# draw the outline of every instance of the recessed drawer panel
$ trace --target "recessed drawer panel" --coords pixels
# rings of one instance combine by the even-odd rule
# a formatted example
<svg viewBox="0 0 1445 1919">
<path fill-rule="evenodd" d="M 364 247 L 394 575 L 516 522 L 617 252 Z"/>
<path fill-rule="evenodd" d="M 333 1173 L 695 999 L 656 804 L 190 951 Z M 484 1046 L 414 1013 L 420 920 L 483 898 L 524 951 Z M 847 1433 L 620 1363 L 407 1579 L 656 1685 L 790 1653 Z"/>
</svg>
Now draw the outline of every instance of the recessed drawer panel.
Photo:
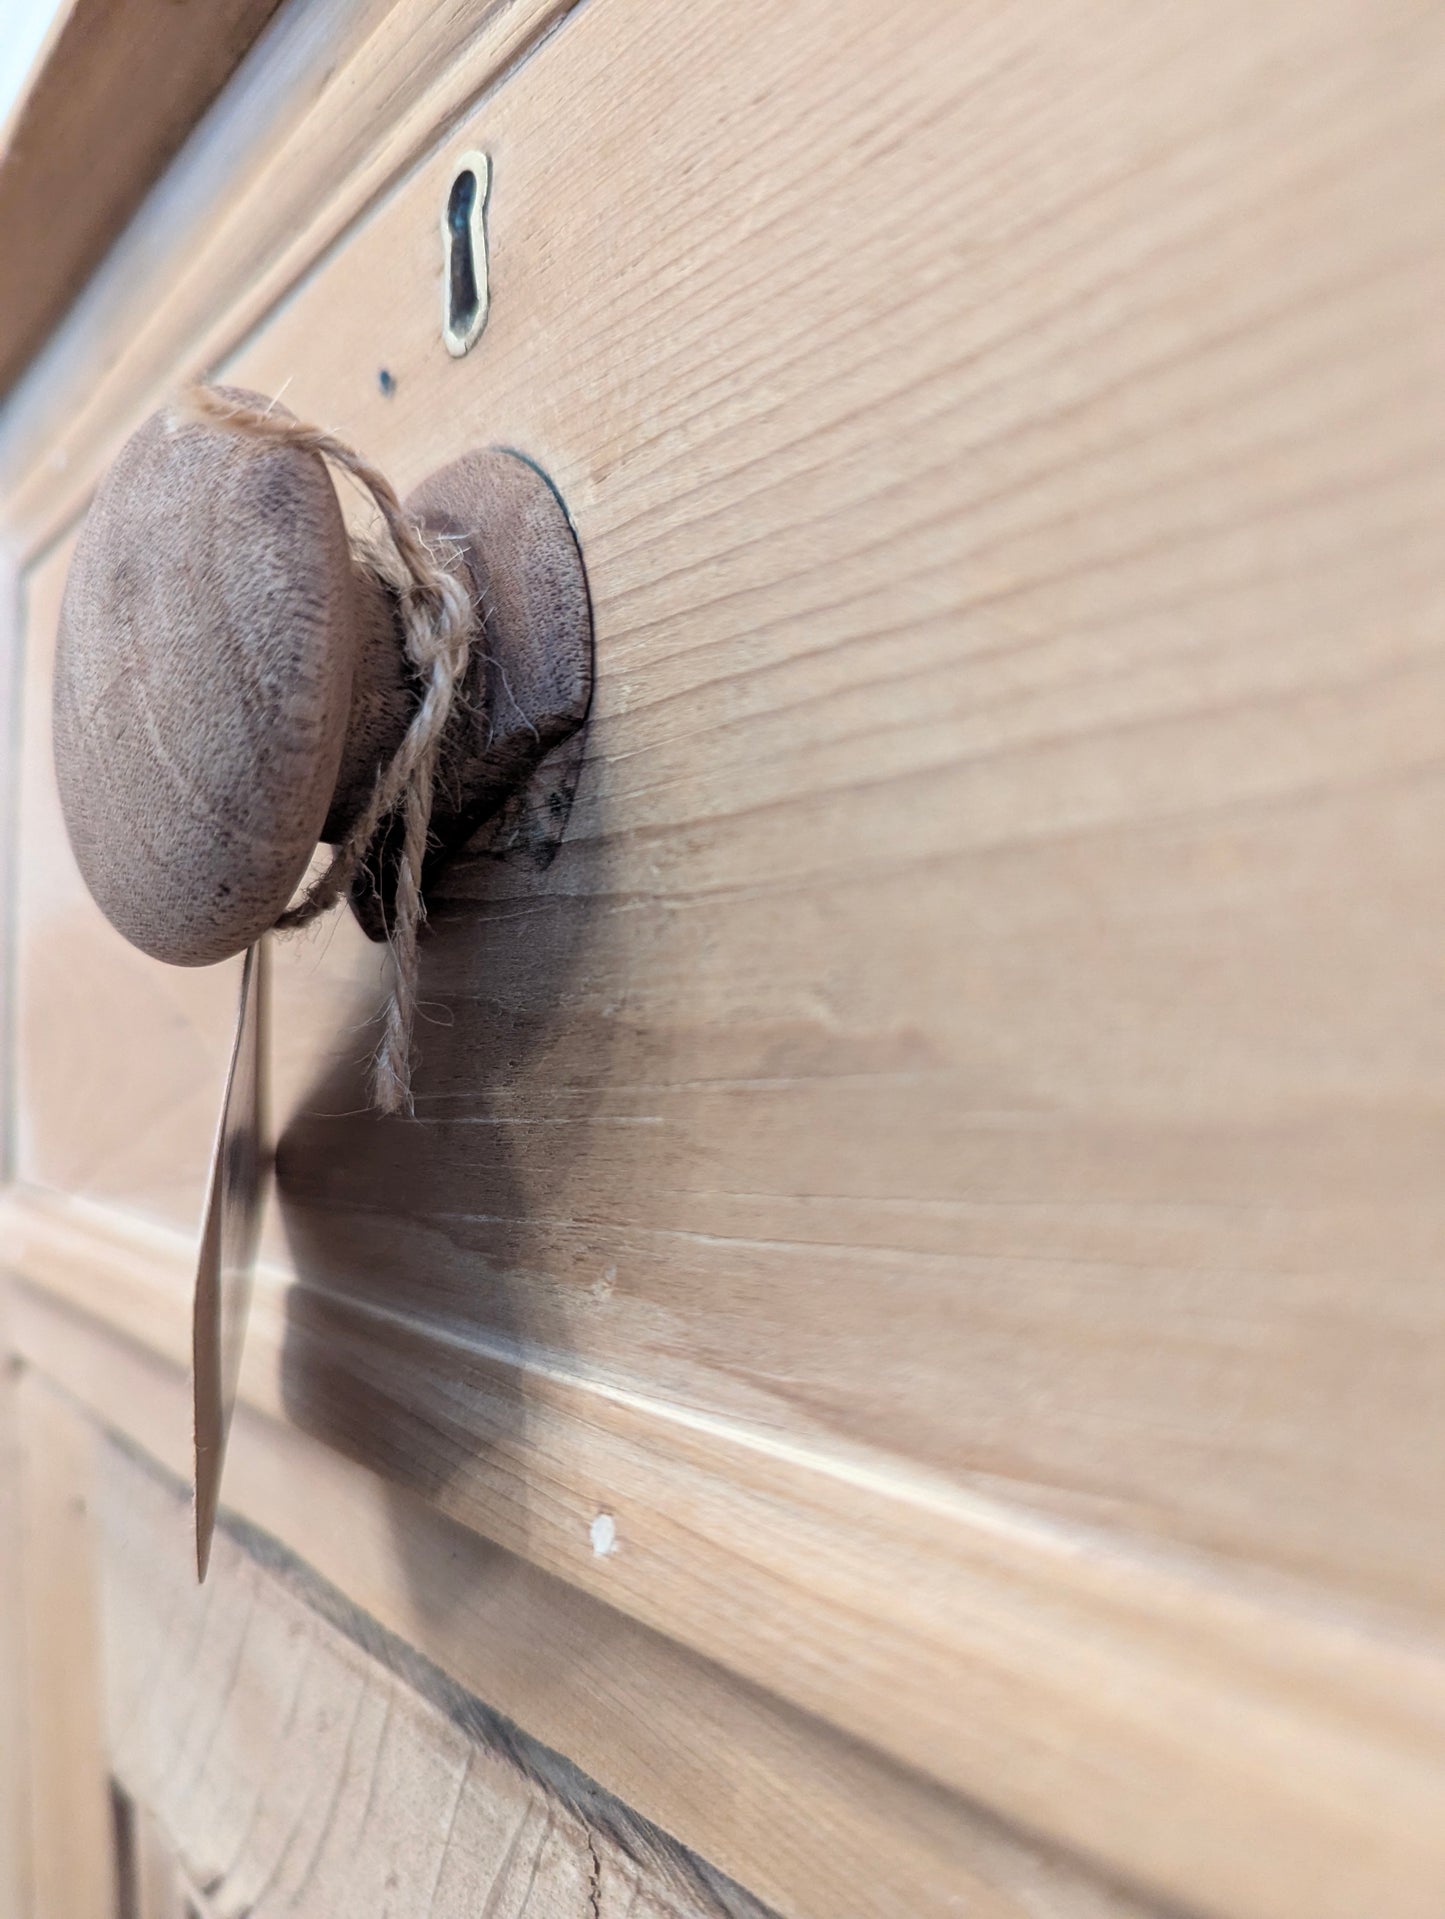
<svg viewBox="0 0 1445 1919">
<path fill-rule="evenodd" d="M 541 464 L 565 498 L 589 568 L 598 669 L 581 777 L 559 852 L 545 868 L 482 837 L 437 889 L 423 951 L 415 1122 L 380 1120 L 366 1103 L 386 955 L 343 913 L 277 947 L 277 1182 L 245 1381 L 249 1398 L 579 1586 L 923 1772 L 1171 1896 L 1271 1914 L 1267 1854 L 1299 1911 L 1352 1911 L 1340 1865 L 1373 1833 L 1444 1871 L 1417 1810 L 1443 1768 L 1440 1289 L 1442 738 L 1440 240 L 1442 21 L 1411 6 L 911 9 L 702 0 L 680 11 L 594 0 L 463 116 L 214 370 L 336 430 L 406 488 L 470 446 L 512 446 Z M 46 654 L 66 553 L 32 573 L 19 972 L 24 1178 L 190 1230 L 232 1015 L 233 973 L 165 973 L 130 953 L 97 920 L 64 853 L 45 768 Z M 443 339 L 439 223 L 461 155 L 489 155 L 489 318 L 462 358 Z M 1138 1815 L 1158 1782 L 1199 1795 L 1198 1841 Z M 1209 1719 L 1225 1693 L 1264 1730 L 1242 1765 L 1237 1718 Z M 1378 1764 L 1405 1782 L 1367 1814 L 1362 1783 Z M 1106 1750 L 1113 1780 L 1079 1781 L 1081 1751 Z"/>
</svg>

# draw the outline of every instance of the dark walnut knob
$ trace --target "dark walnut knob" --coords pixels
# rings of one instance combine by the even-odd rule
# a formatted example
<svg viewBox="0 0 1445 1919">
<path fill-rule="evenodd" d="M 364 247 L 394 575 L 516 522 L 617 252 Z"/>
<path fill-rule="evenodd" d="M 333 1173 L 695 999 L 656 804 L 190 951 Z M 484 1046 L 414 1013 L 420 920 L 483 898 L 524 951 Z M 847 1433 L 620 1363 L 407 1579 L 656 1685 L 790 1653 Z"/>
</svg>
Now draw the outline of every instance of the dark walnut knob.
<svg viewBox="0 0 1445 1919">
<path fill-rule="evenodd" d="M 319 454 L 163 411 L 128 442 L 100 487 L 80 535 L 62 603 L 54 687 L 54 761 L 67 828 L 84 881 L 108 919 L 135 947 L 170 963 L 202 966 L 242 951 L 277 922 L 321 841 L 343 838 L 403 738 L 421 694 L 406 654 L 394 587 L 351 545 L 329 469 Z M 473 452 L 433 476 L 406 503 L 434 551 L 451 553 L 478 615 L 469 665 L 443 741 L 431 829 L 432 865 L 526 788 L 541 760 L 581 725 L 591 692 L 591 625 L 585 575 L 568 519 L 545 477 L 515 453 Z M 352 893 L 364 926 L 379 937 L 386 922 L 386 833 Z"/>
</svg>

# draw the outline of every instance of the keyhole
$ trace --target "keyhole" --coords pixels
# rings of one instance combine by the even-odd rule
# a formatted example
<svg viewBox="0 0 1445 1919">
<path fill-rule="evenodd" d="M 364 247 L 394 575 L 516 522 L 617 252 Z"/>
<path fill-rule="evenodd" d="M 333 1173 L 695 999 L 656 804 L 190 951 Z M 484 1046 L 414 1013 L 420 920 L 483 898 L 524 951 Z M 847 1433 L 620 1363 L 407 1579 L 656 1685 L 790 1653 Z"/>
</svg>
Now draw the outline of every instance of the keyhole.
<svg viewBox="0 0 1445 1919">
<path fill-rule="evenodd" d="M 451 355 L 460 357 L 475 343 L 485 325 L 488 308 L 488 281 L 485 213 L 490 183 L 490 160 L 482 153 L 468 153 L 459 160 L 443 210 L 441 224 L 444 254 L 443 295 L 443 339 Z"/>
<path fill-rule="evenodd" d="M 457 175 L 449 197 L 447 219 L 450 238 L 450 323 L 453 334 L 464 335 L 475 320 L 478 308 L 475 260 L 470 229 L 477 185 L 475 173 L 469 169 Z"/>
</svg>

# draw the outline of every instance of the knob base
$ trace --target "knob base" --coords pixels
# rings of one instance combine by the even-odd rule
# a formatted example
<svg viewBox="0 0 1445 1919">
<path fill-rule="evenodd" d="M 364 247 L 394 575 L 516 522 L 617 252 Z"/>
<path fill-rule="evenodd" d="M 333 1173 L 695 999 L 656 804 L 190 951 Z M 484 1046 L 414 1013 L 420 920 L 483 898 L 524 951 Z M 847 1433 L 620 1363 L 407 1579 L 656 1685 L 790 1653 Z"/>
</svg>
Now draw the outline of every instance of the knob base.
<svg viewBox="0 0 1445 1919">
<path fill-rule="evenodd" d="M 432 809 L 431 842 L 423 883 L 492 821 L 490 851 L 549 863 L 564 830 L 580 765 L 581 733 L 590 704 L 593 675 L 593 640 L 590 598 L 580 549 L 559 496 L 539 467 L 510 449 L 471 452 L 427 478 L 405 504 L 437 547 L 455 552 L 469 581 L 479 613 L 478 635 L 443 743 Z M 400 828 L 396 821 L 382 835 L 351 889 L 352 911 L 369 938 L 384 940 L 392 915 Z M 345 829 L 334 808 L 328 831 Z"/>
</svg>

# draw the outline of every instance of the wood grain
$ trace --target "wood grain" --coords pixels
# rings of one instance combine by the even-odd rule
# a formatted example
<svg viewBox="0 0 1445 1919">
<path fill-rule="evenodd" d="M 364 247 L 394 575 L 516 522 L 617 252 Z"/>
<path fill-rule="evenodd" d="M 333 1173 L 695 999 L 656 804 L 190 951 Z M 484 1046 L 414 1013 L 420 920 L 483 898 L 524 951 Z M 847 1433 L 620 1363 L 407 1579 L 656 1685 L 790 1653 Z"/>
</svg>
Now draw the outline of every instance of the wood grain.
<svg viewBox="0 0 1445 1919">
<path fill-rule="evenodd" d="M 611 1792 L 794 1919 L 952 1919 L 959 1902 L 982 1919 L 1142 1919 L 1145 1907 L 1047 1846 L 1028 1841 L 972 1806 L 646 1628 L 570 1584 L 452 1524 L 412 1495 L 254 1409 L 243 1403 L 225 1485 L 229 1508 L 292 1550 L 368 1615 L 542 1742 L 573 1759 Z M 189 1422 L 181 1274 L 151 1237 L 102 1255 L 95 1241 L 70 1248 L 52 1234 L 47 1257 L 26 1257 L 50 1285 L 18 1293 L 18 1342 L 31 1361 L 177 1475 L 189 1469 Z"/>
<path fill-rule="evenodd" d="M 101 1195 L 130 1210 L 159 1212 L 199 1230 L 213 1137 L 230 1054 L 241 962 L 206 969 L 162 968 L 147 960 L 111 928 L 86 894 L 65 839 L 53 767 L 50 647 L 31 644 L 17 661 L 23 717 L 14 783 L 12 857 L 27 912 L 46 925 L 67 957 L 62 968 L 46 963 L 40 945 L 18 944 L 11 963 L 15 1006 L 25 1006 L 33 1045 L 13 1045 L 14 1159 L 50 1152 L 67 1136 L 65 1185 Z M 56 631 L 68 543 L 37 580 L 32 573 L 28 602 L 32 636 Z M 105 1117 L 98 1126 L 76 1131 L 70 1121 L 80 1108 Z"/>
<path fill-rule="evenodd" d="M 9 744 L 0 784 L 0 900 L 13 902 L 18 884 L 17 837 L 19 770 L 18 743 L 23 733 L 25 686 L 22 669 L 26 624 L 25 591 L 21 566 L 0 535 L 0 736 Z M 0 942 L 0 1004 L 6 1015 L 0 1022 L 0 1178 L 8 1183 L 14 1174 L 16 1119 L 14 1087 L 16 1069 L 15 994 L 15 926 L 12 910 L 7 903 L 3 923 L 9 935 Z"/>
<path fill-rule="evenodd" d="M 439 911 L 424 990 L 436 1007 L 417 1132 L 393 1139 L 352 1117 L 368 974 L 342 929 L 284 969 L 277 993 L 295 1115 L 280 1158 L 289 1260 L 321 1293 L 550 1354 L 616 1385 L 826 1452 L 859 1444 L 955 1482 L 1271 1565 L 1438 1617 L 1445 1580 L 1434 1471 L 1441 1449 L 1436 1063 L 1445 1053 L 1432 911 L 1441 854 L 1441 340 L 1445 250 L 1427 182 L 1440 160 L 1445 61 L 1437 18 L 1408 6 L 1126 13 L 1104 49 L 1092 6 L 992 10 L 986 35 L 943 3 L 894 24 L 860 7 L 841 38 L 836 8 L 700 7 L 661 37 L 645 8 L 605 6 L 572 21 L 255 336 L 234 371 L 351 434 L 405 483 L 469 433 L 530 450 L 559 481 L 584 539 L 598 618 L 599 676 L 590 755 L 564 854 L 544 878 L 479 858 Z M 450 362 L 425 302 L 451 151 L 492 151 L 494 308 L 484 351 Z M 1297 83 L 1268 89 L 1256 75 L 1287 48 Z M 387 275 L 419 289 L 410 303 L 365 297 Z M 619 118 L 606 76 L 623 73 L 633 108 Z M 368 377 L 382 363 L 399 378 L 394 403 Z"/>
<path fill-rule="evenodd" d="M 1195 1911 L 1285 1919 L 1305 1896 L 1311 1913 L 1430 1916 L 1445 1889 L 1445 1838 L 1431 1812 L 1445 1794 L 1445 1662 L 1439 1645 L 1386 1616 L 1350 1615 L 1276 1579 L 1223 1578 L 1209 1563 L 1139 1555 L 1108 1535 L 1044 1524 L 1008 1507 L 859 1471 L 850 1475 L 545 1368 L 474 1353 L 446 1380 L 418 1389 L 411 1341 L 390 1321 L 385 1388 L 344 1323 L 327 1325 L 334 1366 L 373 1385 L 362 1415 L 390 1474 L 507 1548 L 1014 1820 Z M 89 1208 L 34 1201 L 9 1207 L 5 1223 L 19 1268 L 124 1334 L 146 1332 L 179 1370 L 184 1364 L 189 1247 L 139 1226 L 124 1233 Z M 263 1271 L 253 1298 L 242 1396 L 271 1419 L 285 1417 L 284 1359 L 294 1294 Z M 457 1490 L 417 1484 L 405 1440 L 426 1425 L 455 1445 L 469 1422 L 476 1457 Z M 123 1388 L 110 1350 L 86 1360 L 80 1393 L 112 1418 L 150 1394 Z M 28 1358 L 53 1370 L 66 1362 L 26 1314 L 19 1335 Z M 398 1567 L 429 1597 L 432 1562 L 397 1539 Z M 589 1523 L 602 1510 L 615 1520 L 615 1550 L 598 1554 Z M 246 1442 L 233 1438 L 229 1466 L 234 1473 Z"/>
<path fill-rule="evenodd" d="M 423 992 L 435 1009 L 415 1128 L 387 1128 L 359 1113 L 377 964 L 345 922 L 294 952 L 278 983 L 282 1136 L 275 1286 L 258 1316 L 251 1396 L 452 1515 L 791 1701 L 1166 1896 L 1230 1916 L 1439 1911 L 1441 1451 L 1439 891 L 1445 820 L 1440 552 L 1445 19 L 1406 1 L 1173 8 L 923 4 L 899 24 L 869 7 L 706 0 L 672 13 L 604 0 L 575 14 L 327 257 L 226 300 L 213 261 L 184 303 L 189 345 L 158 329 L 77 422 L 63 484 L 30 458 L 9 511 L 26 550 L 82 496 L 101 450 L 184 357 L 247 336 L 226 370 L 338 429 L 406 485 L 471 441 L 523 447 L 562 485 L 589 561 L 600 655 L 590 751 L 567 844 L 545 875 L 478 856 L 438 903 Z M 205 994 L 115 960 L 56 851 L 39 732 L 27 721 L 19 1000 L 25 1177 L 189 1225 L 199 1200 L 177 1120 L 204 1110 L 215 1032 Z M 435 327 L 436 219 L 455 151 L 492 154 L 492 319 L 478 351 L 452 362 Z M 32 572 L 33 684 L 43 692 L 58 556 Z M 96 1089 L 127 1073 L 155 1099 L 157 1137 Z M 65 1224 L 18 1256 L 57 1286 Z M 166 1316 L 135 1253 L 135 1312 Z M 588 1525 L 605 1512 L 622 1547 L 594 1555 Z"/>
<path fill-rule="evenodd" d="M 183 6 L 160 0 L 71 0 L 37 74 L 0 136 L 0 395 L 8 388 L 84 283 L 112 240 L 215 97 L 276 9 L 279 0 L 213 0 L 212 4 Z"/>
<path fill-rule="evenodd" d="M 1135 15 L 1112 60 L 1086 53 L 1089 10 L 1059 6 L 1054 38 L 1002 9 L 989 54 L 1029 75 L 976 108 L 953 8 L 898 47 L 879 21 L 838 52 L 821 12 L 791 14 L 781 70 L 806 97 L 808 61 L 865 91 L 795 172 L 793 119 L 766 120 L 770 222 L 725 193 L 729 118 L 697 126 L 687 89 L 742 106 L 767 22 L 740 8 L 695 11 L 675 48 L 622 5 L 570 24 L 455 138 L 496 148 L 498 308 L 482 354 L 450 361 L 427 302 L 443 153 L 326 265 L 237 364 L 378 454 L 403 484 L 458 445 L 457 419 L 536 452 L 563 483 L 588 547 L 602 651 L 592 759 L 566 854 L 543 882 L 480 862 L 439 919 L 427 989 L 438 1008 L 423 1131 L 394 1142 L 353 1116 L 378 970 L 346 924 L 297 952 L 281 983 L 290 1259 L 321 1288 L 558 1353 L 616 1383 L 824 1447 L 860 1443 L 1008 1497 L 1257 1560 L 1435 1614 L 1445 1575 L 1430 1463 L 1440 1453 L 1431 1061 L 1444 1048 L 1427 902 L 1439 838 L 1435 416 L 1439 342 L 1426 320 L 1443 263 L 1426 194 L 1441 66 L 1429 16 L 1341 4 L 1278 21 L 1301 55 L 1299 96 L 1251 91 L 1250 31 L 1187 38 L 1188 15 Z M 170 1107 L 207 1108 L 195 1062 L 220 1051 L 204 987 L 177 1031 L 176 982 L 115 970 L 47 837 L 43 721 L 28 723 L 26 832 L 29 1177 L 194 1217 L 189 1159 L 77 1100 L 40 1046 L 106 1059 L 155 1021 Z M 634 69 L 648 109 L 618 126 L 620 176 L 557 137 L 558 101 L 587 99 L 590 74 Z M 866 159 L 889 124 L 945 129 L 967 119 L 969 144 L 927 171 L 928 224 L 909 142 Z M 884 352 L 851 319 L 856 284 L 891 286 L 911 329 Z M 1078 117 L 1073 141 L 1040 119 L 1011 170 L 1014 112 L 1053 101 Z M 63 946 L 77 977 L 95 973 L 96 1014 L 46 957 Z M 38 646 L 58 575 L 36 573 Z M 377 304 L 366 288 L 401 277 L 416 298 Z M 606 277 L 590 275 L 592 237 L 610 222 Z M 400 404 L 375 393 L 379 364 L 405 377 Z M 612 218 L 615 177 L 649 217 Z M 1173 169 L 1145 164 L 1172 127 Z"/>
<path fill-rule="evenodd" d="M 25 1706 L 29 1766 L 31 1895 L 25 1919 L 112 1919 L 115 1903 L 111 1811 L 103 1714 L 97 1557 L 94 1546 L 93 1432 L 79 1412 L 32 1372 L 20 1380 L 22 1553 L 27 1688 Z"/>
<path fill-rule="evenodd" d="M 363 664 L 376 653 L 395 662 L 402 652 L 390 601 L 376 575 L 355 564 L 329 468 L 318 452 L 259 439 L 163 409 L 130 438 L 91 506 L 71 561 L 57 630 L 52 716 L 54 773 L 73 855 L 95 902 L 130 943 L 170 964 L 197 967 L 242 954 L 274 926 L 297 888 L 332 812 L 353 710 L 364 705 Z M 259 399 L 230 387 L 221 401 L 241 406 Z"/>
<path fill-rule="evenodd" d="M 20 1429 L 19 1380 L 22 1364 L 15 1352 L 10 1321 L 11 1282 L 0 1279 L 0 1724 L 5 1730 L 0 1742 L 0 1910 L 25 1916 L 30 1910 L 30 1796 L 22 1561 L 24 1536 L 21 1500 L 22 1451 Z"/>
<path fill-rule="evenodd" d="M 352 60 L 397 0 L 284 0 L 212 108 L 163 174 L 0 407 L 0 444 L 27 449 L 19 461 L 63 480 L 70 454 L 55 443 L 62 422 L 107 370 L 128 337 L 155 308 L 155 285 L 172 283 L 199 250 L 208 245 L 222 205 L 240 196 L 295 128 L 334 86 L 345 85 Z"/>
<path fill-rule="evenodd" d="M 163 189 L 118 249 L 114 274 L 85 298 L 0 417 L 0 499 L 5 517 L 27 550 L 55 533 L 139 418 L 167 397 L 183 372 L 205 371 L 308 270 L 313 260 L 411 164 L 445 122 L 470 105 L 564 17 L 571 0 L 295 0 L 277 22 L 275 58 L 258 58 L 246 86 L 229 88 L 207 136 L 217 159 L 198 197 L 176 182 L 182 220 Z M 158 275 L 166 286 L 163 303 L 153 297 Z M 103 376 L 97 378 L 96 349 L 104 350 Z M 152 398 L 136 411 L 142 390 Z"/>
<path fill-rule="evenodd" d="M 209 1913 L 265 1918 L 302 1912 L 312 1919 L 385 1912 L 395 1919 L 457 1919 L 480 1912 L 552 1919 L 767 1919 L 760 1906 L 602 1796 L 569 1765 L 499 1726 L 477 1703 L 433 1676 L 422 1693 L 366 1642 L 307 1605 L 305 1596 L 223 1534 L 217 1537 L 210 1586 L 198 1591 L 186 1568 L 187 1500 L 112 1448 L 105 1453 L 103 1514 L 106 1672 L 109 1735 L 118 1779 L 161 1832 L 187 1883 L 202 1889 Z"/>
<path fill-rule="evenodd" d="M 725 194 L 729 117 L 705 135 L 684 108 L 689 89 L 742 106 L 765 20 L 705 9 L 656 47 L 626 6 L 571 23 L 455 138 L 496 148 L 498 309 L 483 354 L 450 362 L 427 302 L 443 154 L 322 270 L 238 365 L 375 451 L 403 483 L 456 446 L 458 415 L 543 457 L 566 488 L 589 550 L 602 650 L 593 760 L 567 854 L 543 883 L 481 864 L 437 929 L 428 987 L 439 1008 L 425 1131 L 395 1144 L 353 1117 L 376 963 L 341 926 L 282 978 L 291 1258 L 316 1283 L 457 1331 L 526 1341 L 616 1382 L 823 1447 L 860 1442 L 1015 1499 L 1270 1563 L 1434 1615 L 1445 1577 L 1430 1463 L 1441 1449 L 1430 1062 L 1441 1045 L 1428 914 L 1438 835 L 1434 430 L 1433 213 L 1413 184 L 1428 171 L 1440 66 L 1426 16 L 1338 5 L 1276 30 L 1302 35 L 1299 96 L 1253 92 L 1244 25 L 1184 58 L 1181 20 L 1136 15 L 1112 62 L 1086 53 L 1088 9 L 1059 8 L 1056 43 L 1004 9 L 989 53 L 1030 76 L 976 108 L 953 9 L 896 48 L 881 23 L 829 57 L 856 91 L 887 75 L 793 171 L 793 120 L 769 128 L 770 223 Z M 633 70 L 655 112 L 618 126 L 620 174 L 555 131 L 594 73 Z M 84 1032 L 92 1060 L 112 1046 L 43 957 L 55 939 L 85 968 L 81 923 L 31 917 L 40 1033 Z M 37 1090 L 30 1176 L 68 1187 L 107 1128 Z M 909 142 L 867 160 L 888 124 L 948 128 L 967 118 L 970 140 L 927 172 L 928 224 Z M 138 1202 L 179 1164 L 116 1125 L 109 1190 Z M 892 286 L 911 330 L 883 352 L 849 318 L 856 284 Z M 821 14 L 797 12 L 779 56 L 794 86 L 832 43 Z M 1041 119 L 1010 172 L 1015 110 L 1067 101 L 1076 137 Z M 41 835 L 26 831 L 40 887 L 63 887 Z M 608 199 L 619 176 L 648 218 L 619 223 Z M 378 305 L 365 289 L 400 274 L 416 299 Z M 400 405 L 374 393 L 379 364 L 407 380 Z M 606 276 L 587 270 L 610 219 Z M 173 982 L 144 989 L 171 1020 Z"/>
<path fill-rule="evenodd" d="M 24 1591 L 20 1564 L 24 1538 L 21 1500 L 20 1361 L 14 1350 L 10 1318 L 11 1284 L 0 1277 L 0 1725 L 6 1729 L 0 1740 L 0 1911 L 28 1914 L 30 1902 L 30 1803 L 24 1635 Z M 20 665 L 23 632 L 20 577 L 12 556 L 0 547 L 0 735 L 13 742 L 20 732 Z M 0 1177 L 10 1178 L 14 1145 L 13 1078 L 13 1019 L 0 1020 L 0 1081 L 7 1095 L 0 1104 Z M 0 784 L 0 899 L 14 899 L 15 767 Z M 0 1005 L 9 1013 L 13 1006 L 13 939 L 0 941 Z"/>
</svg>

